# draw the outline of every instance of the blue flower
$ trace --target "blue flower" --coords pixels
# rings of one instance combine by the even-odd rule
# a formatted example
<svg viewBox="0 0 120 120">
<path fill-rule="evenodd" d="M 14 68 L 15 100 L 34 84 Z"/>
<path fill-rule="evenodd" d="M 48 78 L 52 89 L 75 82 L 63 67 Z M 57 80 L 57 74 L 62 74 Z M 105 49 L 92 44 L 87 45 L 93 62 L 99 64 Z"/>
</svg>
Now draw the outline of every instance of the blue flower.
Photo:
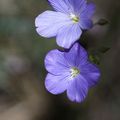
<svg viewBox="0 0 120 120">
<path fill-rule="evenodd" d="M 86 0 L 48 0 L 52 6 L 56 11 L 46 11 L 41 14 L 37 17 L 36 18 L 35 22 L 36 30 L 38 33 L 40 35 L 44 37 L 50 38 L 51 37 L 55 37 L 56 35 L 56 40 L 58 45 L 64 48 L 70 48 L 73 43 L 79 39 L 82 33 L 82 30 L 90 29 L 93 25 L 91 18 L 92 17 L 95 10 L 95 5 L 92 3 L 87 4 Z"/>
<path fill-rule="evenodd" d="M 57 50 L 53 50 L 48 53 L 45 59 L 45 66 L 47 71 L 49 72 L 46 77 L 45 84 L 46 89 L 51 93 L 56 95 L 57 94 L 63 93 L 65 90 L 67 93 L 68 98 L 72 101 L 78 102 L 82 102 L 85 98 L 88 92 L 88 89 L 97 84 L 100 76 L 100 72 L 98 68 L 95 65 L 88 61 L 88 57 L 87 53 L 84 48 L 77 43 L 75 43 L 69 51 L 65 52 Z"/>
</svg>

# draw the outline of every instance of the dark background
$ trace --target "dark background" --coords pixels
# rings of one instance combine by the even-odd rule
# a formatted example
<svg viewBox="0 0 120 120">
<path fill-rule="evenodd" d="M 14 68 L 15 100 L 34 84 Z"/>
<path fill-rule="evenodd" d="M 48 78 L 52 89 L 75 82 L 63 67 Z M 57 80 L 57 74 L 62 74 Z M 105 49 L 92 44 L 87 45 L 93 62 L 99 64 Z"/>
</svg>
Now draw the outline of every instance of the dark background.
<svg viewBox="0 0 120 120">
<path fill-rule="evenodd" d="M 82 40 L 86 40 L 88 51 L 93 51 L 97 49 L 102 47 L 106 47 L 110 48 L 100 59 L 100 67 L 102 75 L 99 84 L 95 87 L 90 90 L 88 95 L 86 99 L 83 103 L 78 104 L 70 102 L 67 98 L 65 94 L 55 96 L 47 92 L 44 86 L 44 81 L 46 74 L 44 66 L 44 58 L 47 52 L 52 49 L 58 48 L 55 41 L 55 38 L 47 39 L 41 37 L 36 33 L 35 28 L 34 21 L 36 16 L 44 11 L 48 9 L 52 9 L 48 4 L 47 0 L 0 0 L 0 120 L 120 120 L 120 0 L 94 0 L 97 7 L 96 13 L 93 18 L 93 21 L 96 23 L 99 19 L 104 18 L 108 20 L 109 24 L 102 26 L 96 24 L 93 28 L 82 35 Z"/>
</svg>

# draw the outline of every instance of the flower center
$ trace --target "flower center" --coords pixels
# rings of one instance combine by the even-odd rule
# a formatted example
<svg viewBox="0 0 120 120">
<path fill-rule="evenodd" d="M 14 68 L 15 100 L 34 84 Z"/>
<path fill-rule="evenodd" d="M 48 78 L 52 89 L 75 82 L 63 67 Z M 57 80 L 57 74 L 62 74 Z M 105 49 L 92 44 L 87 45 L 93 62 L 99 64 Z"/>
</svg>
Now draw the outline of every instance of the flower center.
<svg viewBox="0 0 120 120">
<path fill-rule="evenodd" d="M 74 78 L 80 73 L 80 70 L 78 68 L 74 67 L 73 66 L 70 70 L 71 77 Z"/>
<path fill-rule="evenodd" d="M 72 13 L 71 12 L 70 17 L 74 23 L 78 23 L 79 21 L 79 16 L 78 18 L 75 14 Z"/>
</svg>

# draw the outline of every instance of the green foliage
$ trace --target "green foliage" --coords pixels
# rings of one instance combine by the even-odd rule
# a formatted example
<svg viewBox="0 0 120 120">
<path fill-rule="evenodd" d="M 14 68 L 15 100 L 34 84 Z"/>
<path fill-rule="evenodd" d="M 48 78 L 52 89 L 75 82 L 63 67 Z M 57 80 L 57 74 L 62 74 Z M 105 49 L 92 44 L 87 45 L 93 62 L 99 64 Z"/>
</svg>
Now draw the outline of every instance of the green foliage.
<svg viewBox="0 0 120 120">
<path fill-rule="evenodd" d="M 110 48 L 108 47 L 103 47 L 99 48 L 100 49 L 90 51 L 89 56 L 90 61 L 98 65 L 99 65 L 103 56 Z"/>
</svg>

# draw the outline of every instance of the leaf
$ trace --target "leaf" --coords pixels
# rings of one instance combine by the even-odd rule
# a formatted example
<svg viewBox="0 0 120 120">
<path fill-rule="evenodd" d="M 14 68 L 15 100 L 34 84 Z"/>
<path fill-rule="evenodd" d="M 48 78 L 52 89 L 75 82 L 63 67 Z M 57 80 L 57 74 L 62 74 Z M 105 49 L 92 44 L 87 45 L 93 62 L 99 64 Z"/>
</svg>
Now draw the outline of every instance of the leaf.
<svg viewBox="0 0 120 120">
<path fill-rule="evenodd" d="M 100 57 L 96 55 L 92 55 L 92 53 L 89 57 L 90 61 L 95 64 L 99 65 L 100 63 Z"/>
<path fill-rule="evenodd" d="M 99 65 L 101 60 L 103 56 L 110 48 L 108 47 L 102 47 L 96 50 L 93 50 L 89 52 L 89 57 L 90 61 L 94 63 L 95 64 Z"/>
<path fill-rule="evenodd" d="M 102 47 L 98 50 L 100 51 L 98 52 L 105 53 L 109 50 L 110 50 L 110 47 Z"/>
</svg>

